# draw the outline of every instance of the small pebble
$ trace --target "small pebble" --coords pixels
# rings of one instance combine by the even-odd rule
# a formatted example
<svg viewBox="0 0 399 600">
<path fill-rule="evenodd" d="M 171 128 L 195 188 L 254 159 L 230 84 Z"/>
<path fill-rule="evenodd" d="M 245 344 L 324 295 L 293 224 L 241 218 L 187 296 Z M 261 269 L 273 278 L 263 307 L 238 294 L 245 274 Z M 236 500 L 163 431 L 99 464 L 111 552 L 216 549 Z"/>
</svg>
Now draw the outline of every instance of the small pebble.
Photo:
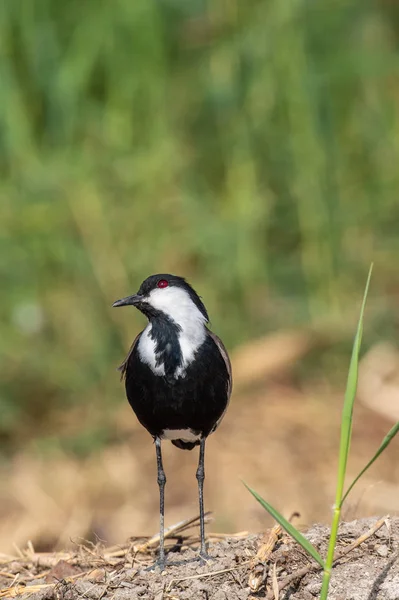
<svg viewBox="0 0 399 600">
<path fill-rule="evenodd" d="M 377 552 L 381 557 L 386 558 L 388 555 L 389 551 L 388 546 L 384 545 L 382 545 L 377 548 Z"/>
<path fill-rule="evenodd" d="M 306 590 L 312 594 L 313 596 L 317 596 L 320 593 L 322 586 L 321 582 L 312 582 L 306 586 Z"/>
</svg>

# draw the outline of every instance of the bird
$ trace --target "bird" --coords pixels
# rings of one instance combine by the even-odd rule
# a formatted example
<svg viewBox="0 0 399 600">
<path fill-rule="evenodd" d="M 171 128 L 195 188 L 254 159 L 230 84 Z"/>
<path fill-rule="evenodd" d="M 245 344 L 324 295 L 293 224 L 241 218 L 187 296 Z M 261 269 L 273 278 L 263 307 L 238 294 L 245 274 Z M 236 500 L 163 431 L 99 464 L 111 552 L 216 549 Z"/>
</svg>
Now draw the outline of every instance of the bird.
<svg viewBox="0 0 399 600">
<path fill-rule="evenodd" d="M 167 439 L 180 450 L 191 450 L 199 445 L 199 459 L 196 474 L 198 489 L 200 520 L 200 545 L 198 559 L 205 562 L 208 558 L 205 539 L 203 490 L 205 475 L 205 445 L 207 437 L 217 429 L 226 413 L 232 390 L 232 370 L 227 350 L 219 337 L 209 329 L 209 318 L 207 310 L 201 298 L 184 277 L 168 274 L 154 274 L 144 280 L 137 293 L 114 302 L 112 307 L 135 306 L 148 320 L 148 325 L 135 338 L 125 359 L 119 368 L 125 386 L 127 399 L 138 420 L 153 437 L 156 453 L 160 506 L 160 544 L 158 558 L 154 564 L 164 570 L 166 563 L 164 541 L 164 496 L 166 480 L 162 459 L 161 442 Z"/>
</svg>

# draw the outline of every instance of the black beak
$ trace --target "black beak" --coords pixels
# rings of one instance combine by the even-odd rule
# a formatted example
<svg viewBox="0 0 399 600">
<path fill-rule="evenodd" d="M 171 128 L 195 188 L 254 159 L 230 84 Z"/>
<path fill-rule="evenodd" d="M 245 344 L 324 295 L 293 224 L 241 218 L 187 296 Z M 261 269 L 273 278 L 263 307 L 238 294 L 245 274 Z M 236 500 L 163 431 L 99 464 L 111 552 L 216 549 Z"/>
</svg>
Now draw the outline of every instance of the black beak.
<svg viewBox="0 0 399 600">
<path fill-rule="evenodd" d="M 115 301 L 112 306 L 114 307 L 118 307 L 130 305 L 137 306 L 140 304 L 142 300 L 142 296 L 141 296 L 137 294 L 131 296 Z"/>
</svg>

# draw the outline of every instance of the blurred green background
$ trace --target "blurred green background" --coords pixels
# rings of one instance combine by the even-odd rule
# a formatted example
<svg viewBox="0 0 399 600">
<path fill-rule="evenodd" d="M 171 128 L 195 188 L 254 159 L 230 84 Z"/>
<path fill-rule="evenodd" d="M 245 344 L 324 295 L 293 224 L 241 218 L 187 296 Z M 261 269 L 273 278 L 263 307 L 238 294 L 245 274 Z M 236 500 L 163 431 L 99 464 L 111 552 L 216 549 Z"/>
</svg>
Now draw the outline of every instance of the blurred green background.
<svg viewBox="0 0 399 600">
<path fill-rule="evenodd" d="M 342 333 L 345 363 L 369 264 L 376 263 L 367 322 L 368 340 L 394 338 L 397 332 L 399 193 L 399 4 L 388 0 L 240 0 L 69 0 L 63 3 L 52 0 L 4 0 L 0 5 L 0 272 L 1 276 L 0 331 L 0 451 L 4 456 L 30 444 L 49 452 L 59 445 L 83 455 L 118 436 L 108 417 L 125 398 L 115 370 L 143 320 L 134 310 L 114 311 L 111 302 L 137 290 L 143 278 L 155 272 L 172 272 L 186 276 L 205 299 L 214 327 L 230 348 L 272 330 L 308 327 Z M 334 355 L 321 354 L 309 368 L 320 368 L 325 376 L 344 378 L 336 347 Z M 81 427 L 67 423 L 68 411 L 77 409 Z"/>
</svg>

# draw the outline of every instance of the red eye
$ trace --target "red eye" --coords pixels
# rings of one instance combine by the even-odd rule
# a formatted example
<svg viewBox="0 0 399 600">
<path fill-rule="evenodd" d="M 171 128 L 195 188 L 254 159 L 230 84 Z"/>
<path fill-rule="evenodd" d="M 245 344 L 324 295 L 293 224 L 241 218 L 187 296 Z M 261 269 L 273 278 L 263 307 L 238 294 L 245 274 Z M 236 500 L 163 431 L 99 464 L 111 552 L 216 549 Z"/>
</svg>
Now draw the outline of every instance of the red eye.
<svg viewBox="0 0 399 600">
<path fill-rule="evenodd" d="M 158 288 L 164 288 L 168 287 L 169 284 L 167 280 L 163 279 L 160 279 L 157 284 Z"/>
</svg>

